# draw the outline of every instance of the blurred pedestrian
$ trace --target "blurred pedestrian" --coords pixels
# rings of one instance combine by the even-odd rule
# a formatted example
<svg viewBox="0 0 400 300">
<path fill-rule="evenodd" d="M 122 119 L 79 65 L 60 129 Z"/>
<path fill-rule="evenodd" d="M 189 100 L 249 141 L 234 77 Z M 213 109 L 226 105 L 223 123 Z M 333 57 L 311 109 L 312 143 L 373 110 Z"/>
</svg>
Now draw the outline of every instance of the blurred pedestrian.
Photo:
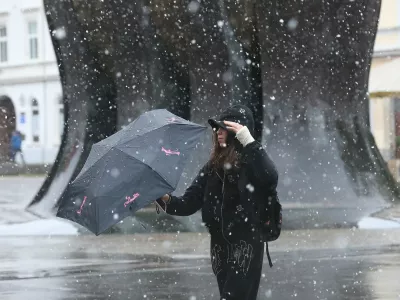
<svg viewBox="0 0 400 300">
<path fill-rule="evenodd" d="M 25 165 L 25 162 L 24 157 L 22 151 L 22 136 L 21 132 L 17 131 L 13 131 L 10 141 L 10 158 L 12 162 L 15 162 L 16 160 L 16 155 L 19 153 L 23 164 Z"/>
<path fill-rule="evenodd" d="M 222 113 L 218 121 L 210 119 L 209 123 L 214 130 L 213 137 L 214 144 L 209 160 L 199 172 L 191 185 L 181 197 L 166 195 L 156 201 L 157 205 L 167 213 L 173 215 L 188 216 L 202 209 L 202 219 L 211 234 L 211 258 L 212 268 L 217 280 L 221 299 L 231 300 L 256 300 L 258 292 L 263 263 L 264 245 L 261 234 L 259 215 L 261 202 L 267 202 L 269 195 L 276 194 L 278 175 L 274 164 L 260 144 L 253 139 L 254 125 L 254 119 L 251 111 L 248 107 L 241 105 L 236 105 L 229 108 Z"/>
</svg>

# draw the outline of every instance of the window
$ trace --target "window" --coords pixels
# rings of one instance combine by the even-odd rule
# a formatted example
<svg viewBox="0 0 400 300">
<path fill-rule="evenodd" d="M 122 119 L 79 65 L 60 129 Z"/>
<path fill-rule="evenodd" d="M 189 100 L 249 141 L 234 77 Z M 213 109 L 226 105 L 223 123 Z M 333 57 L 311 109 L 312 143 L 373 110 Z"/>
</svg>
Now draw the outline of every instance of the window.
<svg viewBox="0 0 400 300">
<path fill-rule="evenodd" d="M 29 21 L 28 23 L 28 27 L 29 47 L 29 55 L 30 59 L 37 59 L 38 57 L 38 33 L 37 22 L 35 21 Z"/>
<path fill-rule="evenodd" d="M 20 99 L 20 106 L 23 107 L 25 106 L 25 99 L 23 95 L 21 95 L 19 101 Z"/>
<path fill-rule="evenodd" d="M 0 62 L 5 62 L 8 60 L 7 37 L 7 27 L 4 25 L 0 25 Z"/>
<path fill-rule="evenodd" d="M 39 142 L 40 138 L 39 139 L 40 133 L 40 126 L 39 109 L 38 102 L 36 99 L 32 99 L 32 131 L 33 141 L 35 142 Z"/>
<path fill-rule="evenodd" d="M 60 129 L 59 127 L 60 132 L 60 136 L 62 137 L 64 130 L 65 121 L 64 116 L 64 107 L 63 96 L 59 96 L 58 98 L 59 116 L 60 124 L 59 122 Z"/>
<path fill-rule="evenodd" d="M 20 115 L 20 121 L 19 119 L 20 124 L 25 124 L 26 122 L 26 116 L 25 112 L 21 112 Z"/>
</svg>

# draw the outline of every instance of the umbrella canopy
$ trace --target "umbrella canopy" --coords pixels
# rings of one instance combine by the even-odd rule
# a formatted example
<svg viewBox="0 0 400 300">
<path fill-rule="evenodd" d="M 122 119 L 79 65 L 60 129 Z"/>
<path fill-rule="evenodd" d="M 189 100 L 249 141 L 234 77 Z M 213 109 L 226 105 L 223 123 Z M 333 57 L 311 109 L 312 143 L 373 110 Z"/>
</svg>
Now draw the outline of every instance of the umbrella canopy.
<svg viewBox="0 0 400 300">
<path fill-rule="evenodd" d="M 71 220 L 87 228 L 97 235 L 103 232 L 126 217 L 149 204 L 159 197 L 176 189 L 182 172 L 191 152 L 196 146 L 207 127 L 184 120 L 164 109 L 160 109 L 144 113 L 134 121 L 123 129 L 111 136 L 93 145 L 85 165 L 74 181 L 69 185 L 64 194 L 56 216 Z"/>
</svg>

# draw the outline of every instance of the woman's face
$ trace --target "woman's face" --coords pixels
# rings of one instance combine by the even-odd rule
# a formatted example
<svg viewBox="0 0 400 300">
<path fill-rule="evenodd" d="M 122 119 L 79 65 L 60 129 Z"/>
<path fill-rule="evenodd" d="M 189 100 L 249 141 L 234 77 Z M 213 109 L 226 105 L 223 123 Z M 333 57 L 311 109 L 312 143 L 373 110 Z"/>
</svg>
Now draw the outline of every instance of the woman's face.
<svg viewBox="0 0 400 300">
<path fill-rule="evenodd" d="M 223 129 L 224 128 L 219 128 L 217 131 L 217 136 L 220 147 L 226 147 L 227 145 L 227 138 L 228 134 L 227 130 Z"/>
</svg>

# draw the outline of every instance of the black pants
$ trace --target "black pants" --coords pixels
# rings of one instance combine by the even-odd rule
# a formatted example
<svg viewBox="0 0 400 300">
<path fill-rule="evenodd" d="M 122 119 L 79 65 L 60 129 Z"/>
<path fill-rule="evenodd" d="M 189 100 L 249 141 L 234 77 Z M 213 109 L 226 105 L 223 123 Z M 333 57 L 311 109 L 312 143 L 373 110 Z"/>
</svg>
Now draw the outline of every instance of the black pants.
<svg viewBox="0 0 400 300">
<path fill-rule="evenodd" d="M 230 243 L 227 242 L 221 234 L 211 234 L 211 260 L 213 271 L 217 278 L 221 299 L 230 300 L 256 300 L 258 292 L 262 269 L 264 250 L 264 243 L 244 238 Z"/>
<path fill-rule="evenodd" d="M 10 149 L 9 156 L 10 156 L 10 160 L 13 162 L 15 162 L 16 156 L 19 152 L 20 153 L 21 159 L 24 165 L 25 165 L 25 162 L 23 154 L 21 149 Z"/>
</svg>

